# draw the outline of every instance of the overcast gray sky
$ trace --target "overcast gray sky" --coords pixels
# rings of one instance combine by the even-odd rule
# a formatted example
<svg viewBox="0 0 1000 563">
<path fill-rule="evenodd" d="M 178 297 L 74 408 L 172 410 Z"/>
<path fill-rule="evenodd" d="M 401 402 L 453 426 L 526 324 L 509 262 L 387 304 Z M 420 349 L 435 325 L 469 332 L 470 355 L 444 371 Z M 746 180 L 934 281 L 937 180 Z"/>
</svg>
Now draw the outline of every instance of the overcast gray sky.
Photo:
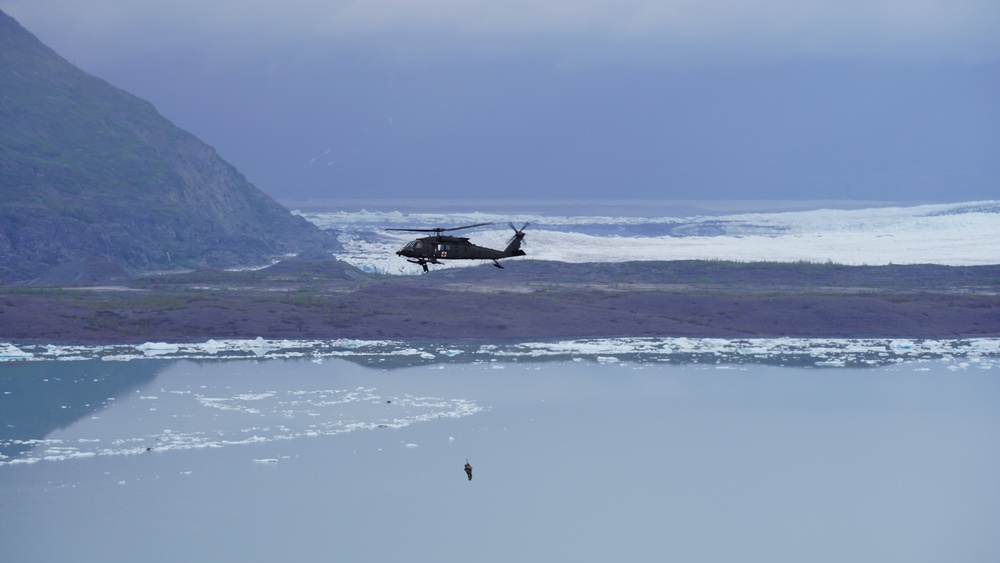
<svg viewBox="0 0 1000 563">
<path fill-rule="evenodd" d="M 376 197 L 543 198 L 853 198 L 899 200 L 956 200 L 995 197 L 1000 189 L 1000 2 L 993 0 L 508 0 L 347 1 L 327 0 L 174 0 L 166 3 L 125 0 L 0 0 L 0 7 L 77 66 L 153 102 L 167 117 L 212 145 L 262 189 L 280 199 Z"/>
</svg>

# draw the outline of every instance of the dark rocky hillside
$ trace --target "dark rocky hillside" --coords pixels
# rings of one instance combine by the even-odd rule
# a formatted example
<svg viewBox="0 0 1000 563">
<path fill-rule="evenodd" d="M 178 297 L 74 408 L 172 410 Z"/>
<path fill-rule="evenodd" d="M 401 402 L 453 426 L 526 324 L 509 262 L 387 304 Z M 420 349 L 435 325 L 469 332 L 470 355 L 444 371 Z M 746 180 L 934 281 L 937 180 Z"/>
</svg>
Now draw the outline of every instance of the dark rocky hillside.
<svg viewBox="0 0 1000 563">
<path fill-rule="evenodd" d="M 173 125 L 146 102 L 76 68 L 0 10 L 0 283 L 30 281 L 58 267 L 96 256 L 134 272 L 204 266 L 223 267 L 266 263 L 269 257 L 331 245 L 329 237 L 264 194 L 206 144 Z"/>
</svg>

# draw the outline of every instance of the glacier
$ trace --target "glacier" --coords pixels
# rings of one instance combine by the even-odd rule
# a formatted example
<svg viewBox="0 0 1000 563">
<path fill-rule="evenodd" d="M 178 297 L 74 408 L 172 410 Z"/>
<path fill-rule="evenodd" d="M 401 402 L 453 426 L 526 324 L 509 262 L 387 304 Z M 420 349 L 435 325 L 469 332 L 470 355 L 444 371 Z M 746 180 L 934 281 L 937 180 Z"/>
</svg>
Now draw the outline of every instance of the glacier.
<svg viewBox="0 0 1000 563">
<path fill-rule="evenodd" d="M 577 263 L 670 260 L 707 260 L 835 263 L 849 265 L 934 264 L 957 266 L 1000 264 L 1000 200 L 972 202 L 850 209 L 828 209 L 683 217 L 605 216 L 600 214 L 567 216 L 548 213 L 498 213 L 468 212 L 431 213 L 390 211 L 326 212 L 295 212 L 318 226 L 335 233 L 344 248 L 334 256 L 366 271 L 393 274 L 419 274 L 421 269 L 398 258 L 394 252 L 415 236 L 384 231 L 386 227 L 423 228 L 442 227 L 489 222 L 495 225 L 467 234 L 474 244 L 502 248 L 511 234 L 506 223 L 529 223 L 525 257 L 508 260 L 536 259 Z M 437 268 L 479 265 L 479 261 L 447 262 Z"/>
</svg>

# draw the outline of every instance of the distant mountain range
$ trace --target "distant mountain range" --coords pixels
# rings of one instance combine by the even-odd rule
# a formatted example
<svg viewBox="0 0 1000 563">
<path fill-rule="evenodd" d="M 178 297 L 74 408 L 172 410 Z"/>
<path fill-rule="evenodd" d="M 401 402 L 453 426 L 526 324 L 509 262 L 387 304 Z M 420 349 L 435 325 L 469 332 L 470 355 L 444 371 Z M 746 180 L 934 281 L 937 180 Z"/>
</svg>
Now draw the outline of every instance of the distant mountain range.
<svg viewBox="0 0 1000 563">
<path fill-rule="evenodd" d="M 133 272 L 206 266 L 227 267 L 265 264 L 273 256 L 313 251 L 335 245 L 327 234 L 289 211 L 255 187 L 211 147 L 169 122 L 149 103 L 80 70 L 51 50 L 13 19 L 0 10 L 0 283 L 27 282 L 58 268 L 95 258 Z"/>
</svg>

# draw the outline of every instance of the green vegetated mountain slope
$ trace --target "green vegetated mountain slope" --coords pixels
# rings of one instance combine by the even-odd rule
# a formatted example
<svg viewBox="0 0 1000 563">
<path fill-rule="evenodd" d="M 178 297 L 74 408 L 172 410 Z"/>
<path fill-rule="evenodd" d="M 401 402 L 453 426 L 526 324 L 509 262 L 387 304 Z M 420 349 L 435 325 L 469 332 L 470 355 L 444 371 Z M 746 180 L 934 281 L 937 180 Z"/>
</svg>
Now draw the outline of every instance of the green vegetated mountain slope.
<svg viewBox="0 0 1000 563">
<path fill-rule="evenodd" d="M 0 282 L 26 282 L 55 267 L 90 257 L 101 257 L 136 271 L 202 266 L 224 267 L 265 263 L 272 256 L 309 250 L 332 244 L 326 234 L 290 212 L 254 186 L 211 147 L 174 126 L 148 103 L 80 70 L 48 48 L 13 19 L 0 10 Z"/>
</svg>

